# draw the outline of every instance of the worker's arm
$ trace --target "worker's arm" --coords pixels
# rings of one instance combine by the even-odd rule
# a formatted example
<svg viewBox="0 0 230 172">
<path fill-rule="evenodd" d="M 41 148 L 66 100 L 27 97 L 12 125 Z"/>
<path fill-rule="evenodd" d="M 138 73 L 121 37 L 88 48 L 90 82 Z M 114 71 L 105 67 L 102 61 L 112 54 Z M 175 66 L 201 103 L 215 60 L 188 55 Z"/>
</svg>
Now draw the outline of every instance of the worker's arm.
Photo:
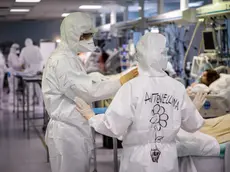
<svg viewBox="0 0 230 172">
<path fill-rule="evenodd" d="M 35 47 L 37 48 L 37 56 L 40 61 L 44 60 L 43 59 L 43 55 L 42 57 L 41 51 L 39 47 Z"/>
<path fill-rule="evenodd" d="M 100 100 L 107 99 L 115 95 L 115 94 L 121 86 L 120 83 L 119 79 L 115 79 L 111 80 L 110 79 L 104 80 L 99 81 L 97 77 L 97 79 L 86 74 L 83 71 L 79 70 L 83 67 L 81 65 L 77 66 L 73 66 L 77 64 L 76 63 L 70 64 L 68 60 L 65 61 L 64 60 L 58 61 L 54 71 L 56 73 L 57 79 L 59 86 L 60 91 L 64 93 L 63 94 L 69 98 L 74 101 L 75 97 L 78 97 L 89 103 Z"/>
<path fill-rule="evenodd" d="M 137 99 L 133 98 L 132 94 L 133 95 L 131 87 L 128 82 L 119 90 L 105 114 L 95 115 L 85 103 L 85 102 L 79 104 L 76 100 L 77 106 L 77 110 L 87 119 L 89 119 L 89 123 L 91 127 L 92 127 L 98 132 L 105 135 L 118 138 L 124 135 L 127 131 L 129 127 L 132 123 L 132 120 L 134 115 L 136 103 L 135 103 Z"/>
<path fill-rule="evenodd" d="M 19 58 L 20 64 L 23 64 L 21 65 L 25 64 L 25 49 L 23 48 L 20 54 Z"/>
<path fill-rule="evenodd" d="M 203 126 L 204 122 L 204 120 L 198 111 L 196 107 L 189 97 L 185 91 L 184 96 L 184 98 L 182 103 L 182 107 L 181 115 L 182 119 L 181 124 L 181 128 L 188 132 L 194 132 L 198 130 Z"/>
<path fill-rule="evenodd" d="M 101 80 L 92 76 L 85 74 L 86 73 L 82 71 L 79 69 L 83 68 L 80 64 L 76 64 L 76 62 L 71 63 L 71 61 L 65 60 L 61 60 L 63 61 L 59 61 L 56 68 L 56 72 L 60 90 L 69 98 L 72 100 L 74 100 L 76 96 L 81 98 L 88 103 L 91 103 L 95 101 L 107 99 L 113 97 L 118 90 L 121 86 L 124 83 L 136 76 L 137 76 L 137 74 L 135 70 L 131 71 L 120 78 L 111 78 L 101 77 Z"/>
<path fill-rule="evenodd" d="M 22 65 L 20 59 L 19 61 L 18 56 L 15 55 L 10 53 L 8 57 L 8 66 L 14 69 L 15 70 L 20 70 Z"/>
</svg>

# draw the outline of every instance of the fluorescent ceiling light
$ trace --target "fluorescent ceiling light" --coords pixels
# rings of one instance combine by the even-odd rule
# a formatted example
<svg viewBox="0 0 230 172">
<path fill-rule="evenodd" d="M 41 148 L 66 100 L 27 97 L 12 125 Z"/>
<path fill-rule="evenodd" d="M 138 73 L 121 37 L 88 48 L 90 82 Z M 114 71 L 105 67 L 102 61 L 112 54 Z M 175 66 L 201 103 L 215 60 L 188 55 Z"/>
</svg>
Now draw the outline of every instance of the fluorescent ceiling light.
<svg viewBox="0 0 230 172">
<path fill-rule="evenodd" d="M 60 39 L 56 39 L 56 43 L 60 43 L 62 41 Z"/>
<path fill-rule="evenodd" d="M 189 3 L 189 7 L 191 8 L 194 7 L 198 7 L 203 5 L 205 3 L 202 1 L 197 1 L 199 2 L 195 2 Z"/>
<path fill-rule="evenodd" d="M 67 17 L 70 13 L 64 13 L 63 12 L 62 17 Z"/>
<path fill-rule="evenodd" d="M 10 12 L 29 12 L 31 10 L 29 9 L 10 9 Z"/>
<path fill-rule="evenodd" d="M 24 3 L 36 3 L 42 1 L 40 0 L 15 0 L 15 2 Z"/>
<path fill-rule="evenodd" d="M 103 7 L 99 5 L 82 5 L 78 8 L 81 9 L 100 9 Z"/>
<path fill-rule="evenodd" d="M 130 12 L 135 12 L 141 10 L 143 8 L 140 6 L 129 6 L 128 9 Z"/>
</svg>

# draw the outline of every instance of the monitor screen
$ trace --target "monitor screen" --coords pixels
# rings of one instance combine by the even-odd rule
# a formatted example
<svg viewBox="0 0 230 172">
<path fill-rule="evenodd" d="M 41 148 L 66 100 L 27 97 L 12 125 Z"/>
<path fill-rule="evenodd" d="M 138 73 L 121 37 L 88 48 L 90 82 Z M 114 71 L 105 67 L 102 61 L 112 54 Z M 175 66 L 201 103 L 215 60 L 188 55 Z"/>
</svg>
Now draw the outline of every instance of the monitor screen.
<svg viewBox="0 0 230 172">
<path fill-rule="evenodd" d="M 215 50 L 216 49 L 215 45 L 215 41 L 213 36 L 213 32 L 211 31 L 209 32 L 203 32 L 204 45 L 204 49 L 207 50 Z"/>
</svg>

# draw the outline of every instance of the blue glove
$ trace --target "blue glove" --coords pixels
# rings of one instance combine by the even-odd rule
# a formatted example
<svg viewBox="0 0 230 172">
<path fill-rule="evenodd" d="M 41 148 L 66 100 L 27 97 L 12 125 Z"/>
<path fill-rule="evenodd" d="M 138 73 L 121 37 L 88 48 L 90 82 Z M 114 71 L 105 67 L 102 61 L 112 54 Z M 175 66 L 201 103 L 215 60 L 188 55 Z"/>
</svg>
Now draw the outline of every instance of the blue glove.
<svg viewBox="0 0 230 172">
<path fill-rule="evenodd" d="M 94 113 L 97 114 L 104 114 L 106 112 L 107 108 L 93 108 Z"/>
</svg>

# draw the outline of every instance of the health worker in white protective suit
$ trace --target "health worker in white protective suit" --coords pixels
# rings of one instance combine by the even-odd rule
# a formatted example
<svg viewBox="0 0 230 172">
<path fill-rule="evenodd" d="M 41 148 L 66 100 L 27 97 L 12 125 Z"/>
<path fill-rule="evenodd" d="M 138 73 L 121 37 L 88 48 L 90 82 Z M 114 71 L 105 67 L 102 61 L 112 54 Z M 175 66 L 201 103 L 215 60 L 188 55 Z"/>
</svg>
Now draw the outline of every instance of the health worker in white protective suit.
<svg viewBox="0 0 230 172">
<path fill-rule="evenodd" d="M 4 79 L 5 73 L 7 70 L 5 62 L 5 59 L 0 49 L 0 109 L 4 108 L 3 107 L 3 99 L 4 89 L 3 91 L 4 87 Z"/>
<path fill-rule="evenodd" d="M 25 41 L 25 46 L 22 50 L 22 51 L 20 55 L 20 60 L 22 64 L 23 64 L 25 68 L 24 73 L 28 75 L 36 75 L 37 73 L 42 71 L 43 65 L 43 60 L 42 55 L 38 46 L 33 45 L 33 43 L 32 39 L 28 38 Z M 38 96 L 39 105 L 42 106 L 43 102 L 43 100 L 40 86 L 37 83 L 35 86 L 35 91 L 37 98 Z M 33 84 L 29 84 L 30 93 L 29 98 L 30 96 L 30 103 L 33 103 Z"/>
<path fill-rule="evenodd" d="M 95 78 L 86 74 L 86 71 L 80 58 L 77 54 L 81 52 L 92 52 L 95 48 L 93 38 L 93 34 L 95 31 L 92 20 L 89 14 L 83 13 L 72 13 L 64 19 L 61 25 L 61 42 L 56 50 L 48 60 L 43 74 L 42 89 L 46 108 L 50 117 L 50 121 L 47 127 L 46 136 L 46 140 L 49 150 L 51 166 L 52 172 L 89 172 L 91 153 L 93 149 L 93 142 L 90 127 L 87 120 L 76 110 L 75 98 L 79 97 L 88 103 L 91 103 L 95 101 L 109 98 L 115 95 L 121 85 L 138 74 L 137 70 L 134 70 L 118 78 L 108 79 L 100 74 L 101 78 L 97 77 Z"/>
<path fill-rule="evenodd" d="M 10 92 L 9 97 L 9 103 L 13 103 L 13 93 L 16 89 L 17 91 L 18 81 L 15 77 L 15 90 L 13 90 L 13 76 L 14 78 L 13 74 L 14 72 L 21 71 L 22 69 L 22 65 L 18 55 L 20 54 L 20 48 L 19 44 L 15 43 L 11 46 L 10 51 L 10 52 L 8 56 L 8 68 L 9 66 L 10 75 L 8 75 L 8 80 Z"/>
<path fill-rule="evenodd" d="M 148 33 L 140 39 L 137 45 L 137 59 L 139 70 L 139 76 L 123 85 L 114 98 L 111 104 L 108 108 L 105 114 L 95 116 L 88 105 L 80 99 L 76 99 L 77 104 L 77 108 L 85 118 L 89 120 L 90 125 L 98 132 L 111 137 L 122 138 L 123 142 L 123 154 L 121 160 L 120 172 L 178 172 L 178 166 L 176 142 L 176 136 L 180 128 L 190 132 L 194 132 L 201 128 L 205 122 L 188 96 L 183 85 L 167 75 L 162 69 L 167 68 L 167 58 L 165 55 L 165 48 L 166 40 L 163 35 L 154 33 Z"/>
</svg>

